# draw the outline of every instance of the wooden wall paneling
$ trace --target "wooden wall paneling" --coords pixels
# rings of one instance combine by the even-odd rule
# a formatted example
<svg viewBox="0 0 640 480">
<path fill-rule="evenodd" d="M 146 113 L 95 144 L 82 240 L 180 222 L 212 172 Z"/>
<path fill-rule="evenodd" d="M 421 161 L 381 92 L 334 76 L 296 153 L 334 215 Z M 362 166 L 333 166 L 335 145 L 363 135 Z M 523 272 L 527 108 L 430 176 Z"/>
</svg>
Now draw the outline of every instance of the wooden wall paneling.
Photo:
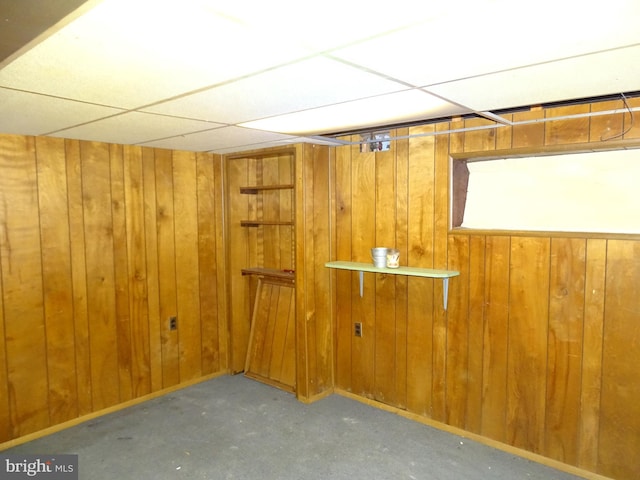
<svg viewBox="0 0 640 480">
<path fill-rule="evenodd" d="M 88 319 L 85 235 L 83 212 L 82 173 L 80 153 L 80 142 L 76 140 L 65 140 L 68 207 L 69 213 L 69 232 L 72 290 L 72 305 L 74 328 L 76 366 L 77 403 L 78 415 L 85 415 L 93 411 L 90 354 L 89 327 Z"/>
<path fill-rule="evenodd" d="M 114 269 L 114 250 L 109 145 L 95 142 L 81 142 L 81 147 L 84 225 L 85 226 L 89 333 L 90 344 L 93 404 L 94 411 L 104 409 L 120 402 L 120 377 L 113 372 L 119 372 L 118 345 L 118 335 Z"/>
<path fill-rule="evenodd" d="M 401 265 L 407 265 L 409 244 L 408 208 L 409 166 L 409 141 L 407 137 L 392 143 L 395 155 L 396 171 L 396 193 L 395 206 L 396 210 L 395 245 L 400 252 L 400 261 Z M 408 276 L 397 276 L 396 280 L 395 299 L 396 327 L 395 338 L 395 392 L 396 396 L 395 403 L 399 408 L 406 408 L 407 402 L 407 340 L 408 294 Z M 395 137 L 408 136 L 409 128 L 395 130 Z"/>
<path fill-rule="evenodd" d="M 590 122 L 589 141 L 596 142 L 611 140 L 621 140 L 624 129 L 624 123 L 625 115 L 628 117 L 629 114 L 622 114 L 594 116 L 590 118 Z M 591 105 L 591 112 L 595 113 L 600 112 L 619 109 L 624 109 L 624 105 L 622 100 L 614 100 L 610 101 L 600 102 Z"/>
<path fill-rule="evenodd" d="M 607 241 L 602 239 L 587 239 L 586 247 L 585 296 L 583 336 L 582 370 L 580 394 L 580 423 L 579 428 L 577 465 L 589 471 L 597 471 L 600 405 L 602 382 L 602 360 L 604 316 L 605 288 L 606 253 Z"/>
<path fill-rule="evenodd" d="M 534 107 L 529 111 L 517 112 L 512 114 L 512 121 L 516 124 L 512 128 L 512 148 L 522 148 L 534 146 L 543 146 L 545 143 L 545 123 L 541 122 L 536 122 L 536 120 L 540 120 L 545 118 L 545 111 L 540 107 Z"/>
<path fill-rule="evenodd" d="M 468 328 L 468 347 L 467 404 L 465 429 L 475 433 L 480 433 L 482 429 L 483 384 L 484 358 L 485 302 L 485 281 L 486 255 L 487 249 L 485 236 L 476 235 L 469 237 L 469 264 L 468 269 L 469 273 Z"/>
<path fill-rule="evenodd" d="M 396 284 L 397 275 L 375 275 L 375 314 L 376 318 L 374 336 L 374 398 L 385 403 L 396 404 L 396 384 L 395 380 L 396 358 L 396 317 L 395 306 Z M 389 150 L 375 154 L 375 245 L 391 248 L 395 248 L 396 205 L 397 187 L 395 156 L 393 151 Z"/>
<path fill-rule="evenodd" d="M 120 392 L 120 401 L 126 401 L 132 399 L 132 373 L 131 369 L 132 357 L 132 348 L 128 264 L 125 196 L 124 183 L 123 146 L 111 144 L 109 148 L 110 154 L 110 165 L 113 235 L 115 298 L 115 309 L 116 321 Z"/>
<path fill-rule="evenodd" d="M 335 377 L 336 387 L 350 391 L 352 386 L 352 347 L 353 337 L 352 294 L 352 272 L 345 270 L 336 270 L 330 273 L 334 277 L 335 305 L 335 327 L 336 333 L 335 348 L 336 352 L 335 359 Z M 331 260 L 352 260 L 352 219 L 351 158 L 352 152 L 357 155 L 359 153 L 348 146 L 335 147 L 335 229 L 333 233 L 333 240 L 335 244 L 335 253 Z M 347 142 L 353 137 L 346 137 Z"/>
<path fill-rule="evenodd" d="M 167 150 L 155 149 L 156 191 L 156 215 L 158 251 L 158 268 L 160 332 L 162 348 L 163 389 L 180 383 L 180 358 L 179 343 L 180 327 L 174 331 L 169 329 L 169 318 L 177 315 L 176 250 L 175 235 L 174 184 L 172 151 Z"/>
<path fill-rule="evenodd" d="M 407 359 L 407 367 L 406 406 L 408 411 L 432 417 L 432 389 L 434 357 L 433 353 L 433 314 L 434 310 L 433 281 L 429 279 L 411 277 L 407 279 L 408 288 L 407 325 L 406 329 L 407 341 L 406 353 Z M 435 136 L 416 136 L 408 140 L 408 178 L 407 195 L 408 215 L 407 219 L 408 235 L 407 265 L 416 267 L 433 268 L 434 166 Z M 435 130 L 433 125 L 409 128 L 409 133 L 418 135 L 431 133 Z"/>
<path fill-rule="evenodd" d="M 142 153 L 142 147 L 125 146 L 123 151 L 124 169 L 124 194 L 126 221 L 127 275 L 127 280 L 129 287 L 129 302 L 128 306 L 131 331 L 131 368 L 132 397 L 136 398 L 151 393 L 152 389 L 151 372 L 151 365 L 150 324 L 152 320 L 149 315 L 149 297 L 147 291 L 147 268 L 145 234 L 145 213 Z"/>
<path fill-rule="evenodd" d="M 38 206 L 40 214 L 40 235 L 42 247 L 42 277 L 47 349 L 47 364 L 50 420 L 52 424 L 61 423 L 76 417 L 78 413 L 75 345 L 71 269 L 67 181 L 64 140 L 47 137 L 37 137 L 36 145 Z"/>
<path fill-rule="evenodd" d="M 145 248 L 147 302 L 149 325 L 149 346 L 151 391 L 157 391 L 163 388 L 163 328 L 165 324 L 161 317 L 160 298 L 158 223 L 158 213 L 155 159 L 155 150 L 147 147 L 142 147 L 142 164 L 143 186 Z"/>
<path fill-rule="evenodd" d="M 375 207 L 376 203 L 375 178 L 375 153 L 369 152 L 360 152 L 359 145 L 353 145 L 351 157 L 352 171 L 352 261 L 371 262 L 370 249 L 376 246 L 375 228 L 376 216 Z M 355 393 L 368 397 L 372 397 L 374 388 L 375 320 L 375 278 L 376 274 L 364 274 L 364 295 L 360 298 L 357 272 L 352 272 L 352 315 L 353 321 L 362 323 L 362 337 L 353 337 L 352 352 L 352 388 Z"/>
<path fill-rule="evenodd" d="M 222 256 L 218 249 L 217 234 L 222 218 L 216 210 L 216 201 L 220 191 L 216 183 L 216 176 L 214 172 L 214 156 L 200 152 L 196 155 L 197 209 L 198 261 L 200 318 L 202 335 L 201 342 L 202 374 L 210 374 L 221 370 L 220 354 L 222 349 L 221 334 L 220 316 L 221 312 L 219 306 L 225 290 L 221 288 L 221 295 L 219 295 L 217 286 L 218 270 L 217 258 Z"/>
<path fill-rule="evenodd" d="M 280 269 L 295 269 L 295 233 L 294 228 L 287 226 L 278 226 L 278 233 L 279 243 L 275 245 L 280 248 L 278 254 Z M 296 216 L 294 210 L 295 205 L 294 198 L 295 192 L 285 189 L 274 192 L 278 194 L 277 203 L 279 208 L 278 217 L 284 221 L 291 220 L 295 220 Z M 280 184 L 291 184 L 294 178 L 294 156 L 289 153 L 279 156 L 277 182 Z"/>
<path fill-rule="evenodd" d="M 448 135 L 440 134 L 435 137 L 435 155 L 433 169 L 434 181 L 432 218 L 433 268 L 445 268 L 448 263 L 448 245 L 447 232 L 449 228 L 448 211 L 449 196 L 448 191 L 448 176 L 450 153 L 463 151 L 465 133 L 456 133 Z M 448 359 L 447 354 L 448 314 L 442 305 L 437 299 L 443 298 L 443 282 L 433 282 L 434 288 L 432 300 L 434 304 L 433 315 L 433 367 L 432 390 L 432 418 L 439 421 L 446 422 L 447 415 L 447 379 Z M 464 121 L 460 119 L 454 119 L 448 125 L 451 130 L 456 130 L 464 127 Z M 459 279 L 450 282 L 450 290 L 454 297 Z M 443 122 L 436 126 L 436 130 L 444 128 L 447 124 Z"/>
<path fill-rule="evenodd" d="M 514 127 L 500 126 L 496 130 L 496 135 L 495 148 L 499 150 L 502 149 L 509 149 L 513 148 L 513 135 Z M 502 116 L 505 120 L 510 121 L 514 121 L 514 117 L 513 114 L 503 114 Z"/>
<path fill-rule="evenodd" d="M 316 360 L 310 364 L 310 387 L 312 395 L 317 395 L 332 389 L 334 385 L 334 362 L 333 343 L 334 331 L 331 317 L 330 272 L 324 265 L 331 257 L 330 227 L 331 217 L 331 199 L 329 185 L 332 169 L 332 161 L 330 149 L 326 146 L 304 145 L 306 168 L 311 176 L 312 189 L 305 188 L 305 194 L 311 194 L 305 201 L 311 204 L 311 212 L 313 219 L 313 228 L 304 230 L 312 237 L 313 254 L 306 266 L 306 291 L 312 295 L 312 302 L 307 302 L 304 307 L 305 315 L 312 316 L 315 327 L 315 338 L 308 340 L 313 342 L 313 351 L 309 349 Z M 302 241 L 306 244 L 307 237 Z M 313 271 L 313 277 L 308 276 Z"/>
<path fill-rule="evenodd" d="M 637 241 L 617 240 L 609 240 L 607 250 L 605 315 L 604 320 L 601 402 L 599 431 L 599 458 L 598 473 L 621 480 L 631 480 L 637 478 L 640 471 L 640 387 L 637 367 L 640 363 L 640 330 L 637 325 L 640 314 L 640 245 Z"/>
<path fill-rule="evenodd" d="M 49 414 L 45 326 L 43 302 L 41 254 L 36 168 L 35 143 L 32 137 L 7 135 L 0 138 L 0 224 L 2 228 L 0 239 L 0 260 L 2 267 L 5 349 L 11 436 L 15 437 L 36 431 L 50 425 Z"/>
<path fill-rule="evenodd" d="M 545 424 L 547 343 L 548 339 L 549 275 L 550 242 L 548 238 L 512 237 L 511 246 L 510 297 L 508 359 L 507 434 L 509 444 L 536 453 L 544 453 L 544 432 Z"/>
<path fill-rule="evenodd" d="M 633 117 L 628 113 L 625 113 L 623 117 L 623 130 L 624 134 L 622 138 L 627 140 L 640 138 L 640 122 L 637 121 L 637 116 L 635 113 Z M 627 103 L 630 108 L 635 108 L 640 107 L 640 97 L 635 97 L 633 98 L 628 98 Z"/>
<path fill-rule="evenodd" d="M 571 119 L 553 120 L 545 122 L 545 145 L 555 145 L 571 143 L 589 142 L 590 122 L 590 117 L 580 117 Z M 545 116 L 548 118 L 568 116 L 587 113 L 591 110 L 589 105 L 573 105 L 554 108 L 545 109 Z"/>
<path fill-rule="evenodd" d="M 445 391 L 445 422 L 450 425 L 465 429 L 469 386 L 469 323 L 470 319 L 469 310 L 470 282 L 470 253 L 469 236 L 462 236 L 454 235 L 449 237 L 449 262 L 448 269 L 460 271 L 460 276 L 456 278 L 456 295 L 449 299 L 447 319 L 446 346 L 445 354 L 446 358 Z"/>
<path fill-rule="evenodd" d="M 507 443 L 506 426 L 508 362 L 509 301 L 511 237 L 507 236 L 487 236 L 485 244 L 484 295 L 484 301 L 483 368 L 482 381 L 483 385 L 481 421 L 481 434 L 489 438 L 502 442 Z"/>
<path fill-rule="evenodd" d="M 496 122 L 482 118 L 472 118 L 464 120 L 464 127 L 478 130 L 469 130 L 464 133 L 463 147 L 465 152 L 471 152 L 492 150 L 496 150 L 496 141 L 498 130 L 503 127 L 495 127 Z M 457 149 L 452 149 L 451 153 L 458 153 Z M 485 129 L 481 127 L 493 127 Z"/>
<path fill-rule="evenodd" d="M 584 310 L 585 296 L 586 240 L 578 238 L 569 239 L 551 239 L 548 359 L 547 368 L 545 446 L 545 456 L 576 465 L 580 416 L 580 399 Z"/>
<path fill-rule="evenodd" d="M 9 398 L 9 385 L 7 371 L 8 361 L 6 349 L 6 337 L 0 341 L 0 442 L 5 442 L 10 440 L 13 435 L 13 430 L 11 422 L 11 414 Z M 5 332 L 4 310 L 3 301 L 3 294 L 2 275 L 0 274 L 0 332 Z M 0 273 L 2 272 L 2 257 L 0 254 Z M 2 230 L 1 234 L 4 235 L 4 225 L 2 225 Z"/>
<path fill-rule="evenodd" d="M 280 235 L 282 227 L 278 226 L 268 226 L 266 225 L 258 230 L 263 234 L 262 241 L 262 250 L 264 259 L 263 266 L 267 268 L 281 269 L 284 261 L 288 264 L 290 269 L 290 260 L 285 260 L 286 256 L 291 257 L 291 245 L 290 240 L 285 246 L 285 254 L 282 256 L 282 249 L 283 240 Z M 273 191 L 264 191 L 257 199 L 263 203 L 259 209 L 262 213 L 264 219 L 284 220 L 280 215 L 281 211 L 280 201 L 282 192 L 275 190 Z M 279 174 L 281 155 L 261 158 L 260 163 L 262 166 L 262 183 L 266 185 L 273 185 L 282 183 Z"/>
<path fill-rule="evenodd" d="M 180 381 L 191 380 L 202 376 L 202 339 L 201 326 L 198 244 L 197 162 L 195 152 L 173 152 L 173 173 L 175 224 L 175 255 L 177 310 L 177 327 L 179 342 L 179 363 Z"/>
<path fill-rule="evenodd" d="M 250 202 L 255 200 L 252 195 L 242 195 L 238 192 L 241 186 L 252 184 L 248 168 L 248 160 L 236 158 L 226 160 L 225 166 L 228 197 L 228 202 L 226 211 L 228 230 L 227 234 L 228 254 L 227 266 L 229 282 L 229 296 L 230 340 L 230 370 L 235 373 L 243 370 L 245 362 L 251 316 L 250 297 L 248 289 L 249 280 L 241 274 L 241 269 L 250 266 L 259 266 L 249 263 L 249 236 L 254 229 L 240 226 L 240 219 L 250 219 L 254 214 Z"/>
<path fill-rule="evenodd" d="M 224 170 L 223 157 L 219 155 L 213 155 L 213 171 L 215 182 L 215 200 L 214 204 L 215 220 L 208 218 L 203 220 L 215 224 L 216 246 L 215 254 L 216 268 L 216 276 L 211 280 L 215 282 L 214 287 L 218 293 L 217 302 L 217 315 L 218 329 L 217 356 L 219 364 L 216 370 L 225 371 L 229 369 L 229 322 L 228 290 L 229 286 L 227 281 L 226 260 L 228 253 L 227 245 L 224 240 L 226 234 L 224 218 L 224 206 L 226 202 L 224 187 Z"/>
</svg>

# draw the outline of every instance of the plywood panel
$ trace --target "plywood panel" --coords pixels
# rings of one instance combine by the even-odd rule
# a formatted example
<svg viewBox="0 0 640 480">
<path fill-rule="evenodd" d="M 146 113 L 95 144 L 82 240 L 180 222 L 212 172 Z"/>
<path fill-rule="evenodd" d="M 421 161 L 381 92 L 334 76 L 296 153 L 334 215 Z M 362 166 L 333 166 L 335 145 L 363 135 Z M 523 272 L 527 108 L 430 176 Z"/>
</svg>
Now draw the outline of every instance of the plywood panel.
<svg viewBox="0 0 640 480">
<path fill-rule="evenodd" d="M 145 245 L 145 217 L 143 167 L 142 149 L 138 147 L 125 147 L 123 152 L 124 174 L 124 188 L 126 224 L 127 270 L 126 278 L 129 288 L 128 306 L 131 330 L 131 360 L 130 365 L 131 371 L 132 395 L 135 398 L 152 392 L 150 341 L 150 322 L 148 302 L 147 275 L 147 265 Z"/>
<path fill-rule="evenodd" d="M 545 145 L 553 145 L 571 143 L 579 143 L 589 141 L 589 132 L 590 118 L 586 117 L 574 118 L 556 120 L 552 120 L 545 123 Z M 546 118 L 562 117 L 580 114 L 588 113 L 590 109 L 590 105 L 573 105 L 553 108 L 545 110 L 545 114 Z"/>
<path fill-rule="evenodd" d="M 159 317 L 162 352 L 162 382 L 164 388 L 178 384 L 180 380 L 179 349 L 179 337 L 178 330 L 169 330 L 169 318 L 178 315 L 177 299 L 175 225 L 173 169 L 172 152 L 167 150 L 155 150 L 156 208 L 157 247 L 158 263 Z"/>
<path fill-rule="evenodd" d="M 47 351 L 47 364 L 50 420 L 53 425 L 78 417 L 77 387 L 71 269 L 68 203 L 64 140 L 42 137 L 36 139 L 38 198 L 38 206 L 40 213 L 40 235 L 42 239 L 42 272 Z"/>
<path fill-rule="evenodd" d="M 94 142 L 81 142 L 84 228 L 87 241 L 85 245 L 87 276 L 87 296 L 91 365 L 93 409 L 98 410 L 117 404 L 120 399 L 120 387 L 119 376 L 113 372 L 119 372 L 114 263 L 113 226 L 111 188 L 109 180 L 110 176 L 110 161 L 108 145 Z"/>
<path fill-rule="evenodd" d="M 585 296 L 586 241 L 582 239 L 551 239 L 549 326 L 546 399 L 545 455 L 574 464 L 577 460 L 577 440 L 579 428 L 580 396 L 580 376 L 582 365 L 584 308 Z"/>
<path fill-rule="evenodd" d="M 548 331 L 548 305 L 550 242 L 544 238 L 513 237 L 511 243 L 510 286 L 510 303 L 508 361 L 507 432 L 508 442 L 515 446 L 541 454 L 544 449 L 544 433 L 546 410 L 546 400 L 545 393 Z"/>
<path fill-rule="evenodd" d="M 7 381 L 11 421 L 11 436 L 14 437 L 30 433 L 49 426 L 50 420 L 48 408 L 48 390 L 45 325 L 42 283 L 41 246 L 36 179 L 35 139 L 17 136 L 1 136 L 0 141 L 0 190 L 0 262 L 2 266 L 2 275 Z"/>
<path fill-rule="evenodd" d="M 484 294 L 485 304 L 483 343 L 483 355 L 481 431 L 484 436 L 506 443 L 506 426 L 508 362 L 509 300 L 511 239 L 507 236 L 488 236 L 486 240 L 484 280 L 485 288 Z"/>
<path fill-rule="evenodd" d="M 125 197 L 124 184 L 123 148 L 119 145 L 110 145 L 110 162 L 111 170 L 110 175 L 111 185 L 114 261 L 115 301 L 119 374 L 120 383 L 119 388 L 121 401 L 126 401 L 132 399 L 132 389 L 131 358 L 132 348 L 130 316 L 129 303 L 130 305 L 129 289 Z"/>
<path fill-rule="evenodd" d="M 80 142 L 73 140 L 65 140 L 66 164 L 69 218 L 69 234 L 72 283 L 72 305 L 74 328 L 76 366 L 78 415 L 85 415 L 93 411 L 88 312 L 85 238 L 83 208 L 82 175 L 82 166 L 80 151 Z"/>
<path fill-rule="evenodd" d="M 637 366 L 640 362 L 640 330 L 637 325 L 640 314 L 640 245 L 637 241 L 609 240 L 607 251 L 606 289 L 607 295 L 605 306 L 601 402 L 599 433 L 599 472 L 612 478 L 629 479 L 637 478 L 640 467 L 640 390 Z"/>
<path fill-rule="evenodd" d="M 407 371 L 412 373 L 407 375 L 407 409 L 412 412 L 431 415 L 432 409 L 433 367 L 434 357 L 433 344 L 434 340 L 433 323 L 433 280 L 412 277 L 407 279 L 409 302 L 407 308 Z M 433 215 L 434 181 L 433 176 L 435 148 L 435 140 L 433 136 L 417 136 L 408 140 L 408 181 L 407 186 L 408 224 L 408 238 L 407 265 L 418 267 L 433 268 Z M 418 135 L 435 131 L 433 126 L 409 128 L 409 133 Z"/>
<path fill-rule="evenodd" d="M 175 253 L 177 316 L 179 337 L 179 368 L 181 381 L 196 379 L 202 375 L 202 342 L 200 308 L 199 300 L 200 296 L 198 252 L 198 219 L 196 154 L 187 152 L 173 152 L 173 173 L 175 224 Z"/>
</svg>

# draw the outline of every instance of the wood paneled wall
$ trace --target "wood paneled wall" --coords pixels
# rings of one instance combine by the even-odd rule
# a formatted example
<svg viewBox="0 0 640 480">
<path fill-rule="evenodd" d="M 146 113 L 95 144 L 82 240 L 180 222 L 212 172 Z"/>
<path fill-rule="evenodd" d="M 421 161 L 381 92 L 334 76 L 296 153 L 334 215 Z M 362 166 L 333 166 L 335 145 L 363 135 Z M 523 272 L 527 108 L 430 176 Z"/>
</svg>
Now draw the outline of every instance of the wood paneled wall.
<svg viewBox="0 0 640 480">
<path fill-rule="evenodd" d="M 460 119 L 395 131 L 396 136 L 414 135 L 394 142 L 389 152 L 360 153 L 357 146 L 337 147 L 335 157 L 333 260 L 370 261 L 369 251 L 372 246 L 394 246 L 401 251 L 401 265 L 459 270 L 461 275 L 450 280 L 449 309 L 443 309 L 441 280 L 365 273 L 364 296 L 360 298 L 357 272 L 340 271 L 333 272 L 336 340 L 336 387 L 558 461 L 612 478 L 631 480 L 640 475 L 640 383 L 637 366 L 640 361 L 640 239 L 593 235 L 461 233 L 448 231 L 448 155 L 456 153 L 593 142 L 630 128 L 624 138 L 640 138 L 640 125 L 631 125 L 628 114 L 562 120 L 455 133 L 455 129 L 491 124 L 482 119 Z M 620 101 L 524 111 L 509 116 L 515 121 L 623 108 Z M 353 336 L 353 322 L 363 323 L 363 337 Z M 632 215 L 640 214 L 639 205 L 622 205 Z"/>
<path fill-rule="evenodd" d="M 0 135 L 0 333 L 0 443 L 169 388 L 227 370 L 226 289 L 222 227 L 222 166 L 220 156 L 39 137 Z M 169 316 L 177 316 L 177 330 L 169 330 Z"/>
</svg>

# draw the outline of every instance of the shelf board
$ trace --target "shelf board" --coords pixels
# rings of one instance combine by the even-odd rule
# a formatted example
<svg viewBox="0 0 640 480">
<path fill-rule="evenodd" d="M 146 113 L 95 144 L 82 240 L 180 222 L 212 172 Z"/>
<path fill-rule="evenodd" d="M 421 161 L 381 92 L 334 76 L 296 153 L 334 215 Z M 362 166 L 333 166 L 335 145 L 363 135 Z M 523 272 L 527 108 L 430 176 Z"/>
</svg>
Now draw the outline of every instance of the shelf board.
<svg viewBox="0 0 640 480">
<path fill-rule="evenodd" d="M 240 193 L 245 194 L 256 194 L 260 191 L 269 191 L 278 190 L 293 189 L 295 185 L 291 184 L 279 184 L 277 185 L 264 185 L 244 186 L 240 187 Z"/>
<path fill-rule="evenodd" d="M 447 310 L 449 278 L 460 275 L 460 272 L 451 270 L 442 270 L 414 267 L 400 267 L 396 268 L 380 267 L 375 267 L 372 263 L 343 261 L 332 261 L 325 264 L 326 267 L 338 269 L 350 270 L 359 272 L 360 290 L 360 296 L 363 297 L 363 292 L 364 272 L 387 274 L 402 275 L 443 279 L 443 302 L 444 310 Z"/>
<path fill-rule="evenodd" d="M 240 225 L 244 227 L 256 227 L 265 225 L 276 226 L 293 226 L 293 221 L 258 220 L 241 220 Z"/>
</svg>

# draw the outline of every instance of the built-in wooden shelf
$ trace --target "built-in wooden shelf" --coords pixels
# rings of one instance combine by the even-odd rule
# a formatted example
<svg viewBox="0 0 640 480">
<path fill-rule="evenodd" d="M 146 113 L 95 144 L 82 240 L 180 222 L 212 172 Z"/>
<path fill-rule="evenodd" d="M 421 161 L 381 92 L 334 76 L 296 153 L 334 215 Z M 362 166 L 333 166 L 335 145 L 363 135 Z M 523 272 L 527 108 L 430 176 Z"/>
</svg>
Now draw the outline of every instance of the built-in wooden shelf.
<svg viewBox="0 0 640 480">
<path fill-rule="evenodd" d="M 443 305 L 445 310 L 447 309 L 448 299 L 448 288 L 449 278 L 459 275 L 459 271 L 431 269 L 415 267 L 402 266 L 395 268 L 377 267 L 370 263 L 343 261 L 334 261 L 325 263 L 326 267 L 338 269 L 350 270 L 359 272 L 360 288 L 360 296 L 363 297 L 363 290 L 364 272 L 387 274 L 413 276 L 433 278 L 439 278 L 443 280 Z"/>
<path fill-rule="evenodd" d="M 268 268 L 258 267 L 251 267 L 247 268 L 242 268 L 242 275 L 253 275 L 265 277 L 275 278 L 285 280 L 289 280 L 293 282 L 295 278 L 295 272 L 292 270 L 281 270 Z"/>
<path fill-rule="evenodd" d="M 280 190 L 291 189 L 295 188 L 293 184 L 280 184 L 276 185 L 264 185 L 244 186 L 240 187 L 240 193 L 245 194 L 256 194 L 261 191 Z"/>
<path fill-rule="evenodd" d="M 241 220 L 240 224 L 244 227 L 256 227 L 265 225 L 276 226 L 280 225 L 281 226 L 292 226 L 294 222 L 290 221 L 264 220 Z"/>
</svg>

